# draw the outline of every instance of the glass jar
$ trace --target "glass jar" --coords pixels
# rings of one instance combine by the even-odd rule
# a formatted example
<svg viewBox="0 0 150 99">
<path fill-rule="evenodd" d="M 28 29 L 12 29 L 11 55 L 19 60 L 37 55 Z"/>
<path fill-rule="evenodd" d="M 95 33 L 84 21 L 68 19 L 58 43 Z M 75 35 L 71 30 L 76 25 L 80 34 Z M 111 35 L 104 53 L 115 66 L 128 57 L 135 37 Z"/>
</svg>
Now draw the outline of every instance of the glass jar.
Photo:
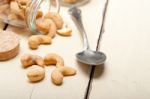
<svg viewBox="0 0 150 99">
<path fill-rule="evenodd" d="M 21 27 L 25 28 L 28 27 L 30 31 L 34 32 L 38 32 L 38 30 L 36 28 L 36 23 L 35 23 L 37 15 L 39 10 L 44 14 L 50 11 L 55 12 L 59 12 L 60 7 L 59 4 L 58 0 L 0 0 L 0 21 L 4 22 L 17 27 Z"/>
<path fill-rule="evenodd" d="M 59 0 L 60 4 L 64 6 L 70 6 L 74 5 L 77 6 L 81 6 L 89 2 L 91 0 Z"/>
</svg>

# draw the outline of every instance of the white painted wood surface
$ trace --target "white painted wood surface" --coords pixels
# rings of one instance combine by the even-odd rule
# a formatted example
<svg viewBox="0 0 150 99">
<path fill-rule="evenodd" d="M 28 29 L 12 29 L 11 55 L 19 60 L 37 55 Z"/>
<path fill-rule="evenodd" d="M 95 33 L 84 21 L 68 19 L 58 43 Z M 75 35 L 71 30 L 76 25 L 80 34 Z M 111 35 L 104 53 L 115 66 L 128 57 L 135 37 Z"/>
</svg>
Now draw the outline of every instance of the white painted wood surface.
<svg viewBox="0 0 150 99">
<path fill-rule="evenodd" d="M 103 36 L 103 38 L 101 44 L 101 50 L 107 54 L 107 60 L 104 66 L 98 67 L 97 67 L 94 75 L 90 97 L 89 99 L 150 99 L 150 76 L 149 78 L 150 72 L 150 12 L 149 14 L 150 6 L 150 1 L 148 0 L 109 0 L 109 6 L 107 16 L 105 29 L 106 31 Z"/>
<path fill-rule="evenodd" d="M 76 61 L 75 54 L 76 53 L 82 49 L 82 39 L 80 34 L 76 27 L 68 15 L 67 10 L 68 9 L 62 7 L 61 12 L 61 13 L 63 17 L 73 29 L 73 33 L 72 37 L 62 37 L 57 35 L 53 40 L 52 45 L 48 45 L 46 46 L 44 45 L 40 46 L 38 50 L 30 50 L 28 47 L 27 43 L 27 39 L 30 35 L 29 31 L 10 26 L 8 26 L 7 30 L 13 31 L 17 33 L 20 37 L 20 52 L 18 56 L 13 59 L 8 61 L 0 62 L 0 99 L 84 99 L 84 96 L 86 91 L 87 85 L 89 78 L 89 73 L 91 68 L 86 65 L 81 64 Z M 73 67 L 77 70 L 77 75 L 70 77 L 66 77 L 62 86 L 56 86 L 51 82 L 50 75 L 52 71 L 55 67 L 52 66 L 46 67 L 46 76 L 44 80 L 38 83 L 32 84 L 34 83 L 29 83 L 27 78 L 26 75 L 26 70 L 22 68 L 20 61 L 20 57 L 24 54 L 29 53 L 36 54 L 44 57 L 47 53 L 50 53 L 53 52 L 57 53 L 63 57 L 65 61 L 66 65 Z M 97 40 L 99 33 L 99 27 L 101 19 L 101 8 L 103 5 L 101 0 L 91 0 L 91 2 L 85 6 L 81 7 L 81 8 L 83 12 L 83 21 L 85 25 L 85 28 L 88 34 L 90 45 L 92 49 L 96 49 Z"/>
</svg>

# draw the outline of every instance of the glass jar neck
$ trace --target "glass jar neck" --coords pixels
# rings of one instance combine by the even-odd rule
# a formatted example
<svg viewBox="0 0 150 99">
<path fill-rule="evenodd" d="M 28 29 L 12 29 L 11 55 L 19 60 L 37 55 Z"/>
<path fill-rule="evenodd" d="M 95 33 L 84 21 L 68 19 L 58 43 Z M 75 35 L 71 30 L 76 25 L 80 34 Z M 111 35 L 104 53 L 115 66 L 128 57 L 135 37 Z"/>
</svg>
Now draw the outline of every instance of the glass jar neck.
<svg viewBox="0 0 150 99">
<path fill-rule="evenodd" d="M 60 8 L 60 6 L 58 0 L 28 0 L 28 2 L 25 6 L 20 4 L 20 6 L 23 10 L 24 8 L 25 14 L 25 18 L 26 24 L 30 31 L 34 33 L 34 34 L 38 34 L 41 33 L 37 30 L 36 25 L 36 17 L 39 9 L 44 6 L 44 10 L 46 10 L 54 12 L 59 12 Z M 45 2 L 45 5 L 42 5 L 43 2 Z M 55 10 L 53 9 L 52 8 L 52 7 L 56 9 Z"/>
</svg>

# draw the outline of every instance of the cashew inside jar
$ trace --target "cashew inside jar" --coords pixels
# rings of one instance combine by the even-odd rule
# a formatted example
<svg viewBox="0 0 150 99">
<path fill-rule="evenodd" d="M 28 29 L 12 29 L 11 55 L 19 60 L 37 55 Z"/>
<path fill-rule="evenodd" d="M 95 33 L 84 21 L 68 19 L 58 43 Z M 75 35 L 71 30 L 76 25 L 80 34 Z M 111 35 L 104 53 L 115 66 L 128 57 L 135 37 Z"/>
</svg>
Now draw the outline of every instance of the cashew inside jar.
<svg viewBox="0 0 150 99">
<path fill-rule="evenodd" d="M 0 0 L 0 21 L 1 21 L 8 24 L 18 27 L 23 28 L 28 28 L 31 32 L 35 33 L 39 32 L 36 27 L 35 23 L 36 19 L 36 17 L 39 11 L 42 11 L 43 13 L 44 14 L 48 12 L 59 12 L 60 7 L 59 4 L 58 0 Z"/>
</svg>

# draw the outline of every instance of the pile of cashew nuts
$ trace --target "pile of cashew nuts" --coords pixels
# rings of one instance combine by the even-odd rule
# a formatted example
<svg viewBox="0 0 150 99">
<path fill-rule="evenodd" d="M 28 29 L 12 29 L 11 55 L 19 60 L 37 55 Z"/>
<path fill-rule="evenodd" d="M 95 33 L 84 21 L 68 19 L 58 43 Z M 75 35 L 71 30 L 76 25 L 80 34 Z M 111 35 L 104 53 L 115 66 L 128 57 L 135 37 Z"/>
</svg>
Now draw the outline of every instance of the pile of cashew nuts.
<svg viewBox="0 0 150 99">
<path fill-rule="evenodd" d="M 45 66 L 54 65 L 56 65 L 56 67 L 52 73 L 51 74 L 51 79 L 53 83 L 57 85 L 61 85 L 63 82 L 63 78 L 66 76 L 71 76 L 76 74 L 76 70 L 70 67 L 67 67 L 64 63 L 64 61 L 62 57 L 56 54 L 52 53 L 49 54 L 48 54 L 43 58 L 40 56 L 31 54 L 27 54 L 21 57 L 21 63 L 24 68 L 27 68 L 27 76 L 30 82 L 37 82 L 43 80 L 45 77 Z M 28 44 L 29 48 L 34 49 L 38 49 L 38 47 L 42 44 L 50 44 L 52 43 L 52 39 L 56 36 L 56 34 L 63 36 L 71 36 L 72 34 L 72 30 L 63 20 L 59 13 L 53 12 L 49 12 L 45 14 L 43 14 L 43 12 L 39 10 L 37 14 L 35 22 L 36 24 L 36 29 L 41 32 L 41 34 L 35 35 L 31 35 L 28 39 Z M 0 0 L 1 1 L 0 5 L 0 14 L 3 15 L 3 13 L 10 22 L 15 20 L 23 22 L 25 22 L 26 18 L 25 17 L 25 13 L 26 6 L 29 0 Z"/>
<path fill-rule="evenodd" d="M 52 38 L 54 38 L 56 34 L 63 36 L 71 36 L 72 32 L 72 29 L 66 24 L 65 23 L 59 13 L 53 12 L 49 12 L 45 14 L 43 14 L 43 12 L 39 10 L 37 13 L 36 20 L 36 29 L 41 32 L 41 35 L 33 35 L 29 37 L 28 42 L 29 48 L 33 49 L 37 49 L 39 45 L 44 44 L 51 44 Z M 26 18 L 25 17 L 25 11 L 27 3 L 31 0 L 0 0 L 0 14 L 1 16 L 5 16 L 6 19 L 10 21 L 8 22 L 16 22 L 20 24 L 26 23 L 25 22 Z M 46 36 L 41 36 L 44 35 Z"/>
<path fill-rule="evenodd" d="M 29 80 L 29 81 L 33 82 L 37 82 L 43 80 L 45 77 L 45 65 L 47 66 L 52 65 L 56 65 L 56 67 L 53 72 L 52 70 L 51 77 L 51 79 L 54 84 L 56 85 L 60 85 L 64 82 L 63 81 L 64 76 L 71 76 L 76 74 L 76 70 L 73 68 L 65 66 L 64 61 L 62 57 L 54 53 L 51 53 L 47 54 L 44 58 L 44 59 L 41 57 L 37 55 L 27 54 L 21 57 L 21 63 L 24 68 L 28 68 L 27 75 L 27 76 Z"/>
<path fill-rule="evenodd" d="M 43 13 L 39 11 L 37 15 L 36 24 L 37 30 L 41 32 L 43 34 L 39 35 L 34 35 L 30 36 L 28 40 L 28 44 L 31 49 L 37 49 L 39 45 L 44 44 L 51 44 L 52 40 L 52 38 L 54 38 L 57 32 L 58 35 L 65 36 L 71 36 L 72 31 L 73 30 L 66 25 L 68 24 L 64 24 L 63 20 L 59 13 L 51 12 L 49 12 L 43 16 Z"/>
<path fill-rule="evenodd" d="M 13 21 L 16 20 L 17 22 L 22 21 L 26 20 L 25 19 L 24 10 L 20 8 L 19 7 L 16 0 L 0 0 L 0 12 L 1 16 L 5 16 L 5 19 L 6 17 L 9 21 Z M 20 1 L 24 2 L 22 1 L 24 1 L 25 4 L 25 1 L 28 1 L 26 0 L 19 0 Z"/>
</svg>

